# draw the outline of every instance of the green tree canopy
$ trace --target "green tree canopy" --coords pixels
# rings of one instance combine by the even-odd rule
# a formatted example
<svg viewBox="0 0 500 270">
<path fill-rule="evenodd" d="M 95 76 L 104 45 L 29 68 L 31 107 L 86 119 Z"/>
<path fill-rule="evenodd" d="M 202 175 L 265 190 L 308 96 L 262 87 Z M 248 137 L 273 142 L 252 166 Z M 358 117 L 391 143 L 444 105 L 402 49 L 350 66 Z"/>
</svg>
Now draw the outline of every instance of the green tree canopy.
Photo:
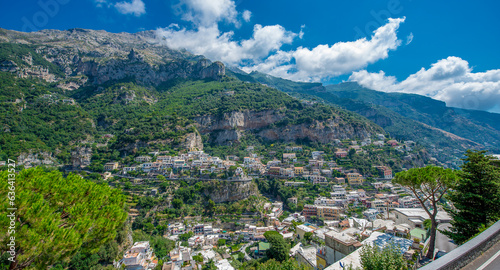
<svg viewBox="0 0 500 270">
<path fill-rule="evenodd" d="M 257 265 L 256 269 L 259 270 L 303 270 L 307 269 L 304 265 L 299 265 L 297 261 L 293 259 L 289 259 L 285 261 L 281 262 L 279 262 L 273 259 L 271 259 L 261 264 Z"/>
<path fill-rule="evenodd" d="M 305 239 L 308 243 L 312 240 L 313 234 L 312 232 L 306 232 L 304 235 L 304 241 Z"/>
<path fill-rule="evenodd" d="M 122 225 L 127 217 L 125 206 L 125 198 L 120 192 L 105 185 L 100 185 L 84 179 L 77 174 L 70 174 L 65 178 L 60 171 L 45 172 L 42 168 L 34 168 L 21 171 L 16 176 L 16 190 L 15 203 L 17 208 L 16 215 L 16 262 L 10 268 L 21 269 L 30 266 L 39 269 L 45 269 L 54 262 L 67 259 L 78 251 L 97 252 L 102 245 L 115 238 L 118 227 Z M 8 182 L 8 173 L 5 171 L 0 173 L 0 240 L 2 253 L 6 252 L 8 237 L 7 230 L 9 223 L 7 208 L 11 207 L 7 202 Z"/>
<path fill-rule="evenodd" d="M 182 241 L 186 241 L 193 236 L 194 236 L 194 233 L 192 231 L 188 231 L 190 232 L 187 232 L 183 234 L 179 235 L 179 239 Z"/>
<path fill-rule="evenodd" d="M 288 259 L 289 257 L 289 252 L 290 248 L 288 244 L 284 240 L 282 235 L 275 231 L 268 231 L 264 233 L 264 236 L 271 246 L 270 247 L 266 254 L 268 258 L 277 260 L 278 261 L 282 262 Z"/>
<path fill-rule="evenodd" d="M 453 186 L 457 179 L 457 175 L 453 170 L 432 166 L 428 166 L 423 168 L 414 168 L 407 171 L 403 171 L 396 174 L 392 182 L 406 187 L 411 190 L 413 194 L 419 201 L 422 207 L 427 213 L 431 221 L 430 240 L 429 248 L 426 255 L 428 258 L 432 258 L 434 253 L 437 225 L 436 216 L 438 211 L 437 204 L 440 199 L 444 196 L 451 186 Z M 425 204 L 429 202 L 430 208 Z"/>
<path fill-rule="evenodd" d="M 443 232 L 458 244 L 462 244 L 479 232 L 480 228 L 488 225 L 500 219 L 500 169 L 491 164 L 491 158 L 485 155 L 486 151 L 472 151 L 468 150 L 465 157 L 462 169 L 459 173 L 459 180 L 453 188 L 448 197 L 453 204 L 452 208 L 448 210 L 452 218 L 450 231 Z"/>
<path fill-rule="evenodd" d="M 389 245 L 383 248 L 382 249 L 376 246 L 368 245 L 364 245 L 360 252 L 360 257 L 362 269 L 367 270 L 402 270 L 407 269 L 407 264 L 402 255 L 395 246 Z"/>
<path fill-rule="evenodd" d="M 182 200 L 178 199 L 173 199 L 172 202 L 172 206 L 177 209 L 183 208 L 182 207 L 183 203 Z"/>
</svg>

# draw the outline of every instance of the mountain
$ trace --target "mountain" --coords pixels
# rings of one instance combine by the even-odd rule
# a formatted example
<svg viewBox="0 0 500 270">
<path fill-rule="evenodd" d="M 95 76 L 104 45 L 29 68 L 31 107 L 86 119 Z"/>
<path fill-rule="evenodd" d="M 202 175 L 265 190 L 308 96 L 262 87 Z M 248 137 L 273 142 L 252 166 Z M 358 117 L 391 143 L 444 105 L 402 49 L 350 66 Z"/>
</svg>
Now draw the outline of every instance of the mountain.
<svg viewBox="0 0 500 270">
<path fill-rule="evenodd" d="M 393 137 L 402 140 L 412 140 L 420 143 L 431 149 L 436 147 L 442 153 L 448 150 L 454 156 L 459 156 L 465 149 L 476 148 L 483 148 L 498 152 L 500 140 L 500 114 L 447 107 L 444 102 L 439 101 L 426 97 L 413 94 L 393 93 L 388 93 L 367 89 L 354 82 L 350 82 L 324 86 L 318 83 L 312 83 L 296 82 L 275 77 L 257 72 L 246 74 L 254 80 L 297 97 L 313 100 L 319 100 L 328 104 L 336 105 L 340 107 L 359 114 L 367 118 L 380 126 Z"/>
<path fill-rule="evenodd" d="M 489 147 L 494 148 L 500 147 L 500 114 L 472 110 L 460 109 L 446 106 L 444 102 L 435 100 L 427 97 L 414 94 L 394 93 L 389 93 L 381 92 L 364 88 L 353 82 L 326 86 L 326 90 L 336 95 L 341 98 L 346 98 L 387 108 L 403 116 L 428 125 L 451 133 Z"/>
<path fill-rule="evenodd" d="M 299 141 L 303 143 L 316 142 L 326 144 L 334 140 L 363 139 L 385 131 L 362 116 L 328 104 L 298 100 L 280 91 L 257 82 L 251 83 L 227 76 L 224 65 L 184 51 L 172 50 L 159 42 L 151 31 L 133 34 L 77 29 L 63 31 L 53 30 L 25 33 L 0 29 L 0 74 L 1 86 L 0 99 L 2 103 L 0 127 L 2 127 L 0 152 L 1 158 L 20 157 L 25 164 L 52 163 L 56 159 L 60 162 L 67 163 L 93 151 L 92 160 L 112 161 L 150 149 L 177 151 L 181 149 L 200 149 L 244 144 Z"/>
</svg>

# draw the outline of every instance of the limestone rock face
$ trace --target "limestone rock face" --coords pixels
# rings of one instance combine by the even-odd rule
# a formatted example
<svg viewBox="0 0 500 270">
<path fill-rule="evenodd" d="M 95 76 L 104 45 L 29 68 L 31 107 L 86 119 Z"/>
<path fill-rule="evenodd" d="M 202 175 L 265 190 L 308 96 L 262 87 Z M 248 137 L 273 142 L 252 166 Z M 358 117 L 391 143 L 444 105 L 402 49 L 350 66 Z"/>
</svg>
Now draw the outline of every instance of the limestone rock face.
<svg viewBox="0 0 500 270">
<path fill-rule="evenodd" d="M 225 69 L 224 64 L 218 61 L 216 61 L 210 65 L 201 69 L 199 77 L 203 79 L 208 78 L 217 80 L 222 78 L 225 74 Z"/>
<path fill-rule="evenodd" d="M 273 110 L 253 111 L 248 110 L 244 111 L 236 111 L 229 113 L 225 113 L 221 118 L 213 115 L 209 115 L 195 118 L 195 120 L 200 126 L 200 132 L 204 133 L 216 130 L 229 129 L 240 129 L 242 130 L 262 128 L 282 119 L 284 115 L 277 111 Z"/>
<path fill-rule="evenodd" d="M 20 165 L 24 165 L 25 168 L 28 168 L 36 166 L 45 165 L 52 165 L 57 163 L 56 159 L 52 156 L 52 153 L 45 152 L 42 152 L 38 153 L 21 153 L 18 158 L 18 164 Z"/>
<path fill-rule="evenodd" d="M 209 186 L 204 193 L 208 196 L 216 203 L 230 202 L 242 200 L 248 198 L 249 196 L 256 195 L 258 191 L 256 184 L 251 181 L 238 182 L 222 181 L 212 181 Z"/>
<path fill-rule="evenodd" d="M 133 34 L 129 33 L 110 33 L 102 31 L 79 29 L 72 29 L 64 31 L 49 30 L 27 33 L 5 30 L 5 35 L 1 37 L 7 42 L 33 45 L 37 54 L 41 55 L 44 59 L 58 66 L 65 74 L 65 79 L 50 73 L 47 68 L 33 65 L 33 56 L 29 54 L 21 56 L 22 66 L 18 66 L 14 61 L 5 61 L 0 64 L 0 71 L 18 72 L 21 77 L 37 77 L 52 82 L 83 75 L 93 79 L 91 83 L 98 85 L 111 80 L 119 80 L 127 78 L 134 78 L 136 82 L 145 85 L 157 85 L 163 82 L 176 78 L 212 79 L 217 80 L 222 78 L 225 74 L 225 66 L 220 62 L 212 62 L 202 56 L 193 55 L 185 51 L 172 50 L 163 44 L 153 31 L 146 31 Z M 78 87 L 74 85 L 62 87 L 70 90 L 77 89 L 87 81 L 82 81 Z"/>
<path fill-rule="evenodd" d="M 193 133 L 189 133 L 187 134 L 182 146 L 187 149 L 190 150 L 203 150 L 203 144 L 201 136 L 198 133 L 194 132 Z"/>
<path fill-rule="evenodd" d="M 90 165 L 91 161 L 92 152 L 92 148 L 88 147 L 78 147 L 73 151 L 71 153 L 71 161 L 73 169 L 78 169 L 86 167 Z"/>
<path fill-rule="evenodd" d="M 344 123 L 340 118 L 326 121 L 315 121 L 310 124 L 293 124 L 278 128 L 271 124 L 281 120 L 285 117 L 283 113 L 273 110 L 255 111 L 247 110 L 240 112 L 237 111 L 225 114 L 221 117 L 211 115 L 194 118 L 198 125 L 198 130 L 203 134 L 209 134 L 211 141 L 220 144 L 230 144 L 236 142 L 243 137 L 245 132 L 251 132 L 270 141 L 276 141 L 280 140 L 289 142 L 301 139 L 306 139 L 323 143 L 329 143 L 338 139 L 342 140 L 356 137 L 363 139 L 371 136 L 371 132 L 364 127 Z"/>
</svg>

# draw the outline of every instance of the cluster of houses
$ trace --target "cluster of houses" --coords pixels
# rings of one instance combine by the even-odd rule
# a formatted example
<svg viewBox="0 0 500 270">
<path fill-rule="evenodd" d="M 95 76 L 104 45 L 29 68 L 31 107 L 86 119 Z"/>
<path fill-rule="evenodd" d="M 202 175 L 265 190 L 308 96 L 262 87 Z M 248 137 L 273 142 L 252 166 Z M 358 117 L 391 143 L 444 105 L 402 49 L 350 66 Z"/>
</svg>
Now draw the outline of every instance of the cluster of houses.
<svg viewBox="0 0 500 270">
<path fill-rule="evenodd" d="M 340 265 L 360 266 L 360 250 L 365 245 L 377 245 L 381 247 L 388 245 L 397 245 L 401 252 L 410 261 L 421 255 L 428 232 L 424 228 L 424 221 L 429 218 L 415 197 L 400 195 L 408 193 L 403 187 L 391 184 L 388 180 L 372 184 L 378 189 L 391 192 L 369 194 L 361 189 L 347 191 L 344 185 L 333 185 L 330 198 L 318 197 L 314 200 L 314 204 L 306 204 L 301 213 L 293 213 L 281 221 L 279 217 L 283 214 L 283 202 L 264 203 L 264 209 L 269 221 L 266 227 L 247 224 L 234 231 L 227 231 L 209 224 L 201 224 L 187 225 L 183 223 L 169 224 L 166 236 L 177 242 L 177 246 L 170 254 L 169 261 L 164 264 L 163 269 L 172 269 L 181 270 L 200 269 L 202 263 L 193 259 L 193 256 L 203 256 L 203 263 L 213 260 L 218 269 L 232 270 L 231 262 L 234 258 L 226 254 L 220 254 L 214 251 L 214 247 L 218 245 L 219 239 L 236 240 L 257 244 L 250 248 L 250 254 L 244 252 L 246 260 L 262 257 L 270 247 L 263 234 L 268 231 L 277 231 L 286 239 L 306 239 L 307 234 L 323 241 L 313 241 L 306 244 L 302 241 L 290 250 L 290 254 L 302 265 L 309 269 L 342 269 Z M 126 269 L 151 269 L 157 262 L 151 254 L 149 246 L 140 242 L 127 252 L 120 263 L 127 266 Z M 348 206 L 360 206 L 369 208 L 362 213 L 363 217 L 348 217 L 345 212 Z M 447 223 L 452 219 L 445 211 L 438 211 L 437 219 L 438 223 Z M 194 233 L 181 247 L 179 236 L 188 232 Z M 315 225 L 318 219 L 322 219 L 322 227 Z M 289 198 L 290 203 L 297 203 L 297 198 Z"/>
<path fill-rule="evenodd" d="M 417 259 L 421 255 L 425 242 L 428 238 L 427 231 L 423 229 L 423 223 L 428 217 L 427 213 L 421 208 L 396 208 L 391 210 L 391 217 L 384 219 L 376 218 L 371 220 L 360 218 L 350 218 L 342 220 L 325 221 L 326 226 L 321 228 L 310 224 L 303 224 L 296 227 L 295 237 L 301 239 L 305 238 L 306 233 L 310 233 L 314 236 L 324 241 L 324 245 L 299 243 L 291 249 L 290 255 L 295 257 L 299 263 L 309 269 L 326 269 L 330 270 L 343 269 L 351 265 L 353 268 L 361 267 L 360 258 L 360 250 L 365 245 L 375 245 L 382 247 L 394 244 L 407 260 Z M 448 223 L 452 219 L 445 211 L 439 211 L 437 217 L 438 223 Z"/>
<path fill-rule="evenodd" d="M 230 262 L 235 258 L 227 254 L 220 254 L 214 251 L 219 239 L 233 240 L 238 239 L 251 243 L 255 243 L 248 254 L 244 251 L 244 246 L 239 250 L 245 254 L 245 260 L 262 257 L 270 247 L 263 235 L 268 231 L 277 231 L 286 239 L 295 239 L 302 240 L 307 238 L 307 234 L 322 241 L 300 242 L 290 249 L 290 256 L 295 258 L 299 263 L 309 269 L 343 269 L 342 266 L 360 267 L 360 250 L 365 245 L 375 245 L 382 247 L 394 244 L 407 260 L 414 260 L 422 255 L 426 239 L 428 239 L 428 233 L 423 226 L 424 220 L 428 219 L 427 213 L 421 208 L 395 208 L 390 211 L 390 216 L 384 219 L 377 217 L 372 219 L 364 218 L 347 218 L 343 216 L 330 220 L 325 220 L 322 227 L 310 223 L 306 223 L 308 219 L 304 212 L 292 214 L 281 222 L 276 218 L 270 226 L 258 226 L 247 224 L 242 229 L 234 231 L 225 231 L 208 224 L 184 225 L 183 223 L 171 224 L 168 228 L 167 237 L 177 242 L 176 247 L 170 252 L 169 261 L 162 266 L 165 270 L 201 269 L 201 264 L 213 260 L 218 269 L 230 270 L 234 269 Z M 188 241 L 188 246 L 181 246 L 177 237 L 191 230 L 195 234 Z M 445 211 L 438 211 L 437 219 L 438 223 L 448 223 L 452 219 Z M 126 259 L 138 249 L 133 247 L 131 251 L 126 253 L 121 263 L 128 265 Z M 200 256 L 204 259 L 202 263 L 193 259 L 194 256 Z M 139 258 L 135 263 L 142 258 L 148 258 L 147 254 L 141 256 L 131 255 Z M 293 230 L 292 220 L 300 223 Z M 144 259 L 151 267 L 155 261 Z M 141 242 L 134 246 L 146 246 Z M 130 269 L 150 269 L 148 268 L 126 268 Z M 225 253 L 231 253 L 227 248 Z"/>
<path fill-rule="evenodd" d="M 182 154 L 178 156 L 172 156 L 164 155 L 167 153 L 154 151 L 146 155 L 139 156 L 134 159 L 139 164 L 135 166 L 122 166 L 117 162 L 109 162 L 104 165 L 104 169 L 107 171 L 119 170 L 121 173 L 126 174 L 132 171 L 140 171 L 153 174 L 162 174 L 168 177 L 173 178 L 177 177 L 176 173 L 185 170 L 190 170 L 197 169 L 200 175 L 204 174 L 217 173 L 229 170 L 232 166 L 236 167 L 234 173 L 234 177 L 243 177 L 244 173 L 243 168 L 236 163 L 237 157 L 229 156 L 227 160 L 223 160 L 218 157 L 213 157 L 201 151 L 191 151 L 186 154 Z M 245 162 L 243 167 L 260 170 L 255 164 L 255 159 L 252 160 L 245 158 Z"/>
<path fill-rule="evenodd" d="M 176 173 L 184 170 L 197 171 L 200 175 L 227 171 L 232 167 L 237 169 L 234 173 L 236 177 L 243 177 L 244 171 L 254 175 L 266 175 L 275 177 L 288 178 L 301 177 L 315 184 L 322 184 L 334 181 L 340 184 L 347 182 L 352 185 L 358 185 L 363 183 L 364 177 L 355 170 L 346 171 L 334 162 L 323 160 L 324 151 L 311 151 L 311 160 L 297 162 L 297 153 L 303 151 L 302 146 L 286 146 L 281 160 L 275 159 L 263 164 L 257 154 L 251 154 L 241 160 L 237 156 L 231 155 L 224 160 L 218 157 L 213 157 L 202 151 L 193 151 L 175 156 L 168 156 L 166 152 L 154 151 L 144 155 L 136 157 L 135 160 L 138 164 L 134 166 L 125 166 L 115 162 L 108 162 L 103 166 L 106 171 L 117 170 L 124 174 L 134 171 L 140 171 L 153 174 L 161 174 L 171 178 L 177 178 Z M 407 145 L 414 145 L 413 141 L 401 144 L 394 140 L 384 142 L 385 136 L 379 133 L 381 140 L 373 142 L 369 138 L 362 141 L 359 146 L 357 141 L 352 141 L 348 148 L 340 148 L 336 150 L 335 156 L 341 159 L 348 156 L 349 151 L 354 150 L 358 153 L 364 151 L 361 147 L 379 142 L 383 145 L 389 145 L 395 148 L 400 147 L 408 149 Z M 381 179 L 392 179 L 392 170 L 387 166 L 377 166 Z M 340 173 L 346 177 L 332 177 Z M 252 152 L 254 147 L 250 146 L 246 150 Z M 303 166 L 296 166 L 297 163 L 303 163 Z"/>
<path fill-rule="evenodd" d="M 343 217 L 345 210 L 350 206 L 354 208 L 358 207 L 369 208 L 363 212 L 364 217 L 371 221 L 376 219 L 377 215 L 388 214 L 390 209 L 399 208 L 420 208 L 420 203 L 416 197 L 407 194 L 407 190 L 398 185 L 394 186 L 391 182 L 377 182 L 372 185 L 377 189 L 386 189 L 392 191 L 389 193 L 377 193 L 370 197 L 363 189 L 347 191 L 343 185 L 333 185 L 329 198 L 320 196 L 314 200 L 314 204 L 308 204 L 304 205 L 302 213 L 306 218 L 316 217 L 325 220 L 337 220 Z M 290 203 L 297 203 L 297 198 L 289 198 Z"/>
</svg>

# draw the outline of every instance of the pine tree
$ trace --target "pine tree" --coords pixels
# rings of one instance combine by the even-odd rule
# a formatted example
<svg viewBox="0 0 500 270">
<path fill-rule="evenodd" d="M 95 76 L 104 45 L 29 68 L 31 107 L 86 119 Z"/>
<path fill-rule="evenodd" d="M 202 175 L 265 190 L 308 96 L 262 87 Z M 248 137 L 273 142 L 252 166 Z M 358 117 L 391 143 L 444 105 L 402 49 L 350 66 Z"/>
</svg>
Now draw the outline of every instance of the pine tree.
<svg viewBox="0 0 500 270">
<path fill-rule="evenodd" d="M 39 167 L 22 171 L 16 175 L 15 196 L 16 217 L 15 232 L 11 235 L 7 233 L 10 221 L 7 217 L 7 210 L 10 206 L 7 199 L 8 185 L 8 175 L 6 171 L 0 173 L 0 252 L 4 253 L 10 236 L 14 236 L 16 240 L 16 254 L 15 261 L 10 269 L 20 269 L 28 267 L 39 269 L 46 269 L 55 262 L 67 259 L 74 255 L 77 251 L 92 253 L 97 252 L 101 246 L 115 238 L 118 229 L 123 223 L 127 217 L 125 210 L 125 199 L 121 192 L 106 185 L 100 185 L 84 179 L 75 173 L 63 178 L 61 171 L 46 172 Z"/>
<path fill-rule="evenodd" d="M 434 253 L 436 234 L 438 224 L 436 218 L 438 210 L 437 204 L 450 188 L 457 180 L 457 176 L 455 172 L 450 169 L 445 169 L 433 166 L 428 166 L 423 168 L 413 168 L 407 171 L 400 172 L 395 175 L 393 182 L 407 187 L 411 190 L 413 194 L 419 201 L 422 207 L 426 212 L 428 214 L 431 221 L 430 240 L 429 249 L 425 257 L 432 258 Z M 426 206 L 427 202 L 430 206 Z"/>
<path fill-rule="evenodd" d="M 472 151 L 468 150 L 465 157 L 462 169 L 459 173 L 459 180 L 450 193 L 448 198 L 453 204 L 453 208 L 448 210 L 453 219 L 451 223 L 452 226 L 449 231 L 443 232 L 458 244 L 461 244 L 467 241 L 473 236 L 478 233 L 482 225 L 486 226 L 500 219 L 500 169 L 491 163 L 491 158 L 485 155 L 486 151 Z"/>
</svg>

